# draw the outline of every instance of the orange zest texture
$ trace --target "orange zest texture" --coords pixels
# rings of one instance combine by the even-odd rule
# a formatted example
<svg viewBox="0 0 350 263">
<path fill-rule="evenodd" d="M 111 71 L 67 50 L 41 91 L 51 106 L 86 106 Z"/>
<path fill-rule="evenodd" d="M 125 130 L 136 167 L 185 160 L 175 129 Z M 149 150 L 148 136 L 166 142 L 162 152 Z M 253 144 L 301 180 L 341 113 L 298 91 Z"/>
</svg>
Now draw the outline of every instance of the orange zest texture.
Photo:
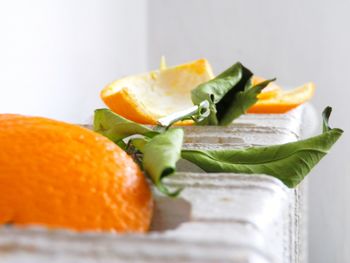
<svg viewBox="0 0 350 263">
<path fill-rule="evenodd" d="M 1 114 L 0 119 L 0 223 L 12 223 L 16 225 L 41 224 L 51 227 L 68 228 L 79 231 L 88 230 L 127 232 L 144 232 L 148 230 L 152 215 L 153 205 L 152 194 L 145 178 L 140 169 L 126 153 L 112 142 L 103 136 L 78 126 L 44 118 L 5 114 Z"/>
</svg>

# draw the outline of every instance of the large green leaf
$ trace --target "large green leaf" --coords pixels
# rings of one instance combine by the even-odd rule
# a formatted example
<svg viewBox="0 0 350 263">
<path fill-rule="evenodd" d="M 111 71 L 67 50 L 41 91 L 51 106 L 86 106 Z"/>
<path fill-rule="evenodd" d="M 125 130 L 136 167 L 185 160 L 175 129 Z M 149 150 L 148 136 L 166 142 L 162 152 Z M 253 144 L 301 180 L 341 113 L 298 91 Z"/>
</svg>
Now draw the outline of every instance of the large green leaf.
<svg viewBox="0 0 350 263">
<path fill-rule="evenodd" d="M 154 136 L 158 133 L 147 127 L 126 119 L 115 113 L 114 113 L 108 109 L 99 109 L 95 110 L 93 127 L 95 131 L 105 136 L 114 142 L 119 144 L 121 140 L 130 136 L 138 134 L 143 135 L 150 137 Z"/>
<path fill-rule="evenodd" d="M 175 173 L 176 169 L 176 165 L 177 161 L 181 158 L 181 151 L 183 140 L 184 133 L 182 129 L 176 128 L 178 129 L 170 129 L 161 134 L 158 135 L 151 139 L 148 143 L 144 144 L 141 142 L 138 147 L 143 153 L 143 168 L 147 174 L 152 180 L 158 189 L 163 193 L 169 196 L 176 196 L 180 193 L 181 189 L 171 192 L 162 184 L 162 179 Z"/>
<path fill-rule="evenodd" d="M 280 179 L 283 183 L 289 187 L 294 187 L 299 184 L 310 171 L 328 152 L 333 145 L 344 132 L 339 128 L 330 129 L 328 123 L 328 119 L 331 110 L 328 106 L 323 113 L 324 121 L 324 132 L 320 135 L 307 139 L 280 145 L 261 147 L 251 147 L 242 149 L 206 151 L 202 150 L 183 150 L 181 157 L 197 165 L 207 172 L 228 172 L 254 174 L 266 174 Z"/>
</svg>

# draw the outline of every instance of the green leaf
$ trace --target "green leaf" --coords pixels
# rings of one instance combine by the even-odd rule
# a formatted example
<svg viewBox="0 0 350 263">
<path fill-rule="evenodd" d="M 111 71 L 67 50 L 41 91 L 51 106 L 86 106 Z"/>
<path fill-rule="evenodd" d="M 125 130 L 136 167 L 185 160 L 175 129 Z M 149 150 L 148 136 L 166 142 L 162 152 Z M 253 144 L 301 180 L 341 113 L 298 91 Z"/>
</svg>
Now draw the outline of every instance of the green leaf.
<svg viewBox="0 0 350 263">
<path fill-rule="evenodd" d="M 152 180 L 157 188 L 163 193 L 167 195 L 172 197 L 176 196 L 180 193 L 182 189 L 178 189 L 174 192 L 170 192 L 163 184 L 162 179 L 175 173 L 177 161 L 181 158 L 181 151 L 183 140 L 184 133 L 182 129 L 169 129 L 163 133 L 154 137 L 146 144 L 142 146 L 143 156 L 143 167 L 145 171 L 149 176 Z"/>
<path fill-rule="evenodd" d="M 147 127 L 136 123 L 126 119 L 117 114 L 114 113 L 108 109 L 99 109 L 95 110 L 93 127 L 95 131 L 105 136 L 123 148 L 125 148 L 125 144 L 121 140 L 128 137 L 137 134 L 144 135 L 148 137 L 152 137 L 158 133 Z"/>
<path fill-rule="evenodd" d="M 201 84 L 191 92 L 192 101 L 196 106 L 203 101 L 206 100 L 210 102 L 210 115 L 203 121 L 199 123 L 202 125 L 220 125 L 220 121 L 225 118 L 231 104 L 234 98 L 236 93 L 243 90 L 246 83 L 253 74 L 240 63 L 238 62 L 223 72 L 213 79 L 205 83 Z"/>
<path fill-rule="evenodd" d="M 222 73 L 213 79 L 200 85 L 192 91 L 191 95 L 193 103 L 197 105 L 204 100 L 210 101 L 210 115 L 204 120 L 199 123 L 201 125 L 229 125 L 237 118 L 243 114 L 245 114 L 248 109 L 257 102 L 257 95 L 271 82 L 275 80 L 275 79 L 264 81 L 255 85 L 250 84 L 253 73 L 238 62 Z"/>
<path fill-rule="evenodd" d="M 295 142 L 279 145 L 260 147 L 251 147 L 243 149 L 209 151 L 199 150 L 183 150 L 181 157 L 197 165 L 207 172 L 228 172 L 254 174 L 266 174 L 280 179 L 283 183 L 289 187 L 294 187 L 298 185 L 310 171 L 328 152 L 333 145 L 344 132 L 339 128 L 329 129 L 328 120 L 330 113 L 330 108 L 326 108 L 323 113 L 324 119 L 323 127 L 327 127 L 322 134 L 311 138 Z"/>
<path fill-rule="evenodd" d="M 331 128 L 329 126 L 328 121 L 332 111 L 332 108 L 328 106 L 327 106 L 322 113 L 323 123 L 323 132 L 326 132 L 330 130 Z"/>
<path fill-rule="evenodd" d="M 271 82 L 275 81 L 275 79 L 270 79 L 272 80 L 267 80 L 262 82 L 255 85 L 251 85 L 251 81 L 248 81 L 246 86 L 243 91 L 238 91 L 235 96 L 231 103 L 227 108 L 226 114 L 222 117 L 220 121 L 220 125 L 227 125 L 231 124 L 234 120 L 243 114 L 245 114 L 249 108 L 255 104 L 258 100 L 257 96 L 258 96 L 265 87 Z"/>
<path fill-rule="evenodd" d="M 144 153 L 144 150 L 145 146 L 151 139 L 144 137 L 142 138 L 136 138 L 130 139 L 129 144 L 131 145 L 140 152 L 143 153 Z"/>
</svg>

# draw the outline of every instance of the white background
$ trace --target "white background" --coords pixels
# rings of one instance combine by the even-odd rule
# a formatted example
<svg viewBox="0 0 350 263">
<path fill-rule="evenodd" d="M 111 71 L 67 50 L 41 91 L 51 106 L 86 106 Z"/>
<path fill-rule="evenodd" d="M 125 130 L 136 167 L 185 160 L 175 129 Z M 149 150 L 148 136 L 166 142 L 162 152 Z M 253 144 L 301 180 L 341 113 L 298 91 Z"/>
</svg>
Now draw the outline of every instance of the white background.
<svg viewBox="0 0 350 263">
<path fill-rule="evenodd" d="M 317 84 L 317 91 L 313 102 L 319 112 L 327 105 L 333 105 L 332 125 L 344 128 L 346 132 L 341 140 L 310 176 L 310 263 L 350 262 L 350 187 L 349 137 L 347 133 L 350 129 L 349 115 L 350 27 L 350 0 L 325 1 L 315 0 L 272 1 L 198 0 L 45 0 L 0 0 L 0 112 L 14 112 L 47 116 L 73 122 L 84 122 L 92 113 L 94 108 L 102 106 L 98 95 L 101 88 L 107 83 L 123 75 L 142 72 L 158 66 L 160 55 L 166 55 L 171 65 L 202 57 L 208 58 L 217 73 L 238 60 L 247 65 L 257 74 L 266 77 L 277 77 L 279 82 L 293 86 L 312 80 Z"/>
<path fill-rule="evenodd" d="M 105 84 L 125 74 L 146 70 L 146 2 L 142 0 L 123 1 L 109 0 L 7 0 L 0 0 L 0 112 L 15 112 L 48 116 L 74 122 L 83 122 L 93 113 L 93 109 L 103 105 L 99 99 L 99 91 Z"/>
</svg>

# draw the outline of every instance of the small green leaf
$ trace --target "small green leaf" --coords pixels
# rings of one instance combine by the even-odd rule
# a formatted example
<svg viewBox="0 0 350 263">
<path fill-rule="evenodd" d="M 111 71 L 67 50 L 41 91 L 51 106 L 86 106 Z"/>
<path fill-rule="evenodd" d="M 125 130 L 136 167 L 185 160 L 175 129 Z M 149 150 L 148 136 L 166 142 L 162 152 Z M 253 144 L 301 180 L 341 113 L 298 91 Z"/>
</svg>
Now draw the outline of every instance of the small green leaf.
<svg viewBox="0 0 350 263">
<path fill-rule="evenodd" d="M 311 170 L 328 152 L 333 145 L 344 132 L 340 129 L 330 129 L 328 125 L 328 118 L 331 110 L 327 107 L 324 113 L 324 127 L 327 127 L 322 134 L 314 137 L 299 141 L 280 145 L 261 147 L 251 147 L 242 149 L 207 151 L 201 150 L 183 150 L 181 157 L 197 165 L 207 172 L 228 172 L 254 174 L 266 174 L 280 179 L 283 183 L 289 187 L 294 187 L 298 185 Z"/>
<path fill-rule="evenodd" d="M 163 193 L 167 195 L 172 197 L 176 196 L 180 193 L 182 189 L 178 189 L 174 192 L 170 192 L 163 184 L 162 179 L 175 173 L 177 161 L 181 158 L 181 151 L 183 140 L 184 133 L 182 129 L 169 129 L 163 133 L 154 137 L 146 144 L 142 147 L 143 155 L 143 167 L 145 171 L 149 176 L 152 180 L 157 188 Z"/>
<path fill-rule="evenodd" d="M 143 153 L 144 151 L 145 146 L 151 139 L 144 137 L 142 138 L 136 138 L 130 139 L 129 144 L 136 148 L 139 152 Z"/>
<path fill-rule="evenodd" d="M 264 81 L 256 85 L 251 85 L 251 80 L 253 73 L 238 62 L 213 79 L 196 87 L 191 93 L 192 102 L 197 105 L 206 100 L 210 102 L 210 107 L 209 105 L 210 112 L 209 116 L 200 122 L 198 123 L 201 125 L 229 125 L 237 118 L 246 112 L 250 107 L 256 103 L 258 99 L 257 96 L 272 80 Z"/>
<path fill-rule="evenodd" d="M 114 113 L 108 109 L 98 109 L 95 110 L 93 127 L 95 131 L 105 136 L 120 146 L 125 146 L 121 140 L 128 137 L 136 134 L 143 135 L 150 137 L 154 136 L 158 133 L 147 127 L 136 123 L 126 119 L 117 114 Z"/>
<path fill-rule="evenodd" d="M 276 80 L 275 79 L 267 80 L 262 82 L 255 85 L 251 85 L 249 80 L 246 86 L 243 90 L 236 93 L 234 98 L 231 103 L 227 108 L 226 114 L 222 117 L 220 121 L 220 125 L 227 125 L 231 124 L 234 120 L 243 114 L 245 114 L 249 108 L 255 104 L 258 100 L 257 96 L 261 93 L 261 91 L 271 82 Z"/>
<path fill-rule="evenodd" d="M 323 132 L 326 132 L 330 130 L 332 128 L 330 128 L 328 123 L 330 115 L 331 115 L 332 109 L 330 106 L 327 106 L 322 113 L 323 125 Z"/>
<path fill-rule="evenodd" d="M 203 121 L 199 123 L 202 125 L 220 125 L 221 120 L 225 118 L 231 104 L 235 97 L 235 94 L 240 91 L 243 91 L 246 83 L 252 75 L 252 73 L 240 63 L 238 62 L 223 72 L 213 79 L 200 85 L 191 92 L 192 101 L 196 106 L 203 101 L 206 100 L 210 102 L 210 115 Z"/>
</svg>

